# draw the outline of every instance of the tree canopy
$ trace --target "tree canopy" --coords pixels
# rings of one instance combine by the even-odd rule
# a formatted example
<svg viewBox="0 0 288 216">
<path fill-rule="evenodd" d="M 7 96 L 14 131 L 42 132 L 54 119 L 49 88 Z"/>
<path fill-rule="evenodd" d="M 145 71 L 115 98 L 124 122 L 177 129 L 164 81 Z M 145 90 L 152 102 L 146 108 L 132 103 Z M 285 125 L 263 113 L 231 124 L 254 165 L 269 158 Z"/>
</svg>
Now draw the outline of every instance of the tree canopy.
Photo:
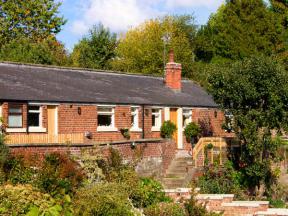
<svg viewBox="0 0 288 216">
<path fill-rule="evenodd" d="M 104 27 L 101 23 L 92 27 L 89 31 L 88 35 L 84 37 L 80 40 L 78 44 L 76 44 L 73 50 L 71 57 L 73 66 L 79 67 L 90 68 L 105 69 L 110 68 L 109 63 L 115 56 L 115 49 L 117 45 L 117 36 L 115 33 L 111 33 L 109 29 Z"/>
<path fill-rule="evenodd" d="M 268 187 L 270 182 L 273 178 L 273 173 L 271 169 L 271 164 L 279 159 L 277 151 L 281 141 L 272 136 L 272 133 L 281 134 L 282 130 L 287 130 L 288 122 L 288 78 L 287 73 L 281 65 L 274 60 L 272 60 L 267 57 L 254 57 L 238 62 L 234 63 L 228 67 L 213 72 L 209 78 L 210 86 L 210 90 L 216 102 L 220 104 L 223 109 L 233 114 L 234 118 L 233 123 L 233 127 L 241 146 L 240 167 L 247 180 L 246 184 L 251 187 L 259 186 L 264 181 Z"/>
<path fill-rule="evenodd" d="M 0 46 L 16 38 L 23 37 L 31 39 L 35 41 L 41 40 L 53 36 L 61 31 L 61 28 L 66 22 L 63 17 L 58 15 L 58 9 L 62 2 L 57 2 L 57 3 L 53 0 L 2 0 L 0 3 Z"/>
<path fill-rule="evenodd" d="M 258 55 L 262 54 L 270 56 L 277 51 L 279 44 L 283 44 L 283 39 L 282 35 L 283 31 L 283 27 L 281 24 L 281 19 L 272 12 L 262 0 L 227 0 L 225 4 L 220 7 L 216 13 L 211 16 L 206 26 L 199 30 L 196 48 L 196 55 L 199 60 L 210 61 L 217 61 L 225 59 L 233 60 L 237 60 L 254 55 Z"/>
<path fill-rule="evenodd" d="M 196 30 L 193 17 L 184 15 L 186 16 L 167 16 L 160 18 L 149 20 L 137 27 L 129 30 L 127 33 L 120 38 L 120 42 L 117 48 L 117 59 L 112 63 L 113 68 L 117 70 L 128 71 L 149 74 L 156 74 L 160 75 L 164 73 L 164 44 L 163 37 L 166 37 L 166 60 L 168 55 L 167 54 L 170 48 L 173 48 L 175 55 L 175 61 L 182 63 L 183 71 L 183 76 L 188 76 L 191 68 L 191 64 L 194 60 L 193 47 L 193 41 L 195 36 Z"/>
</svg>

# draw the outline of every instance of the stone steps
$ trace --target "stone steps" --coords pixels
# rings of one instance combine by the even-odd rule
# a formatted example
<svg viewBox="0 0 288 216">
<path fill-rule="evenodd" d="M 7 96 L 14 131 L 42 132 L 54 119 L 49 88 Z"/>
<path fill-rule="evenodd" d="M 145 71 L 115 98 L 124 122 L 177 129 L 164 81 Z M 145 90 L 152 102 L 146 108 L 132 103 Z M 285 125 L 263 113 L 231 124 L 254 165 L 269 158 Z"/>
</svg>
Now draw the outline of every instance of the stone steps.
<svg viewBox="0 0 288 216">
<path fill-rule="evenodd" d="M 194 168 L 193 163 L 192 157 L 189 155 L 187 151 L 183 150 L 179 150 L 176 154 L 174 159 L 171 162 L 168 168 L 165 173 L 165 174 L 161 181 L 166 189 L 169 188 L 177 188 L 186 186 L 187 182 L 187 179 L 192 172 L 193 168 Z"/>
<path fill-rule="evenodd" d="M 288 216 L 288 209 L 283 209 L 269 208 L 269 201 L 234 201 L 234 194 L 196 194 L 195 198 L 199 204 L 205 205 L 208 211 L 215 212 L 219 212 L 223 213 L 223 216 Z M 180 188 L 174 189 L 165 190 L 165 193 L 177 202 L 184 198 L 184 199 L 188 199 L 192 196 L 190 195 L 191 189 L 189 188 Z M 199 189 L 194 192 L 199 192 Z"/>
</svg>

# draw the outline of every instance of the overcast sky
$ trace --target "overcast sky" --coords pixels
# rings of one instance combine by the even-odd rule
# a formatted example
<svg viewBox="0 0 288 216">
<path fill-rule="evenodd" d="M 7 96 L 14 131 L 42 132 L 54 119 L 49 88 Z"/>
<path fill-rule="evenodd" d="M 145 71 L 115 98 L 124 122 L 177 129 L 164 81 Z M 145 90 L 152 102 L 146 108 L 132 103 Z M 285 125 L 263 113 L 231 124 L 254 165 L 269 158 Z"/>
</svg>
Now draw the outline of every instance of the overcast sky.
<svg viewBox="0 0 288 216">
<path fill-rule="evenodd" d="M 132 27 L 136 26 L 141 23 L 146 19 L 158 17 L 167 14 L 194 14 L 197 24 L 203 24 L 207 22 L 210 14 L 216 11 L 218 7 L 222 4 L 224 0 L 62 0 L 63 4 L 60 8 L 60 13 L 68 20 L 61 33 L 58 34 L 58 39 L 64 43 L 69 50 L 73 49 L 74 44 L 86 34 L 88 29 L 94 24 L 101 22 L 105 27 L 109 27 L 111 31 L 118 33 L 123 32 Z"/>
</svg>

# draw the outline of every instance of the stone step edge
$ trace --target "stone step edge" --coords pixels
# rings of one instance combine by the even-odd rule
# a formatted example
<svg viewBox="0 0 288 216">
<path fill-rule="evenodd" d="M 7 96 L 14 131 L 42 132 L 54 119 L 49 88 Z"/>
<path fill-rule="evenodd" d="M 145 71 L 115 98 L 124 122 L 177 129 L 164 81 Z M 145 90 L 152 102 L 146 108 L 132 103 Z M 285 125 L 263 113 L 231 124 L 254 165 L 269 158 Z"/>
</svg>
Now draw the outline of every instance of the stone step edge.
<svg viewBox="0 0 288 216">
<path fill-rule="evenodd" d="M 236 201 L 237 202 L 233 201 L 232 202 L 226 203 L 226 202 L 221 204 L 222 207 L 246 207 L 257 208 L 261 206 L 262 204 L 263 206 L 263 204 L 255 202 L 251 201 L 253 202 L 248 201 L 244 201 L 240 203 Z"/>
<path fill-rule="evenodd" d="M 196 194 L 196 199 L 198 200 L 202 199 L 200 200 L 218 200 L 226 198 L 232 198 L 232 199 L 234 198 L 234 194 L 198 194 L 197 196 Z"/>
<path fill-rule="evenodd" d="M 267 211 L 259 211 L 255 213 L 256 216 L 261 215 L 261 216 L 264 215 L 269 215 L 273 216 L 277 215 L 284 216 L 288 216 L 288 209 L 282 208 L 268 208 Z"/>
</svg>

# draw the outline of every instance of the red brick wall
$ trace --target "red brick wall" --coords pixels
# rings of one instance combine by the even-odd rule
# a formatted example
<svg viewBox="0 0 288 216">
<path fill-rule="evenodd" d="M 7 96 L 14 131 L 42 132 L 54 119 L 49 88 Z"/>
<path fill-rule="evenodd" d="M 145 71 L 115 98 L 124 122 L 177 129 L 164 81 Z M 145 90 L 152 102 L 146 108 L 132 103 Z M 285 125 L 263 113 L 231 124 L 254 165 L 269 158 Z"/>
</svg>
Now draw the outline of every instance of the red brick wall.
<svg viewBox="0 0 288 216">
<path fill-rule="evenodd" d="M 116 132 L 97 132 L 97 105 L 60 105 L 58 109 L 59 125 L 59 134 L 72 133 L 83 133 L 87 131 L 92 132 L 92 140 L 85 140 L 88 142 L 108 142 L 126 140 L 123 136 L 120 131 L 121 128 L 131 128 L 131 106 L 115 106 L 115 127 L 119 130 Z M 160 138 L 160 132 L 151 132 L 152 122 L 151 110 L 150 106 L 145 108 L 144 116 L 145 122 L 144 126 L 145 138 Z M 134 132 L 130 131 L 131 139 L 142 139 L 142 132 Z M 142 128 L 142 107 L 139 107 L 139 127 Z M 81 109 L 81 115 L 78 114 L 78 107 L 82 108 Z M 164 111 L 162 111 L 162 121 L 164 121 Z"/>
<path fill-rule="evenodd" d="M 8 120 L 9 104 L 6 102 L 2 104 L 2 112 L 4 123 L 4 124 L 8 126 Z M 42 124 L 43 128 L 47 128 L 48 126 L 48 121 L 47 119 L 48 115 L 47 110 L 47 106 L 42 105 Z M 23 116 L 22 120 L 23 124 L 23 128 L 27 128 L 27 104 L 23 104 L 21 105 L 22 107 Z M 15 134 L 14 132 L 13 134 Z"/>
<path fill-rule="evenodd" d="M 87 132 L 92 132 L 92 140 L 85 139 L 85 142 L 90 143 L 119 141 L 126 140 L 123 136 L 120 131 L 121 128 L 130 128 L 131 124 L 131 119 L 130 106 L 115 106 L 115 126 L 119 130 L 116 132 L 97 132 L 97 106 L 95 105 L 61 104 L 58 108 L 58 134 L 84 133 Z M 204 136 L 215 136 L 230 137 L 234 135 L 226 132 L 222 128 L 222 124 L 224 120 L 224 116 L 222 112 L 216 109 L 194 108 L 192 110 L 192 121 L 197 123 L 206 129 L 206 133 Z M 146 106 L 144 112 L 144 130 L 145 138 L 160 138 L 160 132 L 151 131 L 152 124 L 151 107 Z M 47 106 L 43 106 L 43 127 L 47 128 Z M 3 103 L 3 116 L 5 121 L 7 122 L 8 116 L 8 103 Z M 131 139 L 142 139 L 142 132 L 134 132 L 130 131 Z M 26 127 L 27 121 L 26 117 L 27 109 L 27 105 L 23 103 L 23 119 L 24 127 Z M 142 105 L 139 108 L 139 127 L 142 128 Z M 184 149 L 191 149 L 191 144 L 186 142 L 186 138 L 183 134 Z M 162 122 L 164 122 L 164 109 L 162 109 Z M 78 114 L 78 108 L 81 108 L 81 114 Z"/>
<path fill-rule="evenodd" d="M 135 148 L 131 149 L 131 142 L 124 143 L 120 144 L 107 146 L 107 145 L 97 147 L 100 151 L 98 152 L 106 158 L 109 154 L 109 149 L 110 147 L 114 148 L 118 150 L 125 160 L 131 160 L 135 159 L 140 163 L 145 163 L 145 159 L 150 158 L 161 158 L 161 165 L 158 169 L 158 175 L 164 173 L 168 167 L 171 161 L 174 157 L 176 152 L 176 146 L 174 142 L 170 140 L 164 140 L 157 142 L 156 141 L 148 142 L 137 143 Z M 48 153 L 56 152 L 65 153 L 69 152 L 70 154 L 80 156 L 82 149 L 89 149 L 93 148 L 93 145 L 52 145 L 46 144 L 48 145 L 32 146 L 34 145 L 26 146 L 9 146 L 12 154 L 36 154 L 40 156 L 40 157 Z M 139 172 L 151 172 L 148 170 L 144 170 L 143 169 Z M 145 168 L 146 166 L 142 166 Z"/>
<path fill-rule="evenodd" d="M 224 113 L 221 111 L 216 109 L 200 108 L 193 108 L 192 111 L 192 122 L 193 122 L 197 123 L 200 127 L 204 129 L 203 132 L 203 136 L 207 136 L 232 137 L 234 136 L 234 134 L 225 132 L 222 128 L 222 124 L 223 124 L 225 120 Z M 183 133 L 183 137 L 184 149 L 189 150 L 191 149 L 191 144 L 187 142 L 185 135 Z"/>
</svg>

